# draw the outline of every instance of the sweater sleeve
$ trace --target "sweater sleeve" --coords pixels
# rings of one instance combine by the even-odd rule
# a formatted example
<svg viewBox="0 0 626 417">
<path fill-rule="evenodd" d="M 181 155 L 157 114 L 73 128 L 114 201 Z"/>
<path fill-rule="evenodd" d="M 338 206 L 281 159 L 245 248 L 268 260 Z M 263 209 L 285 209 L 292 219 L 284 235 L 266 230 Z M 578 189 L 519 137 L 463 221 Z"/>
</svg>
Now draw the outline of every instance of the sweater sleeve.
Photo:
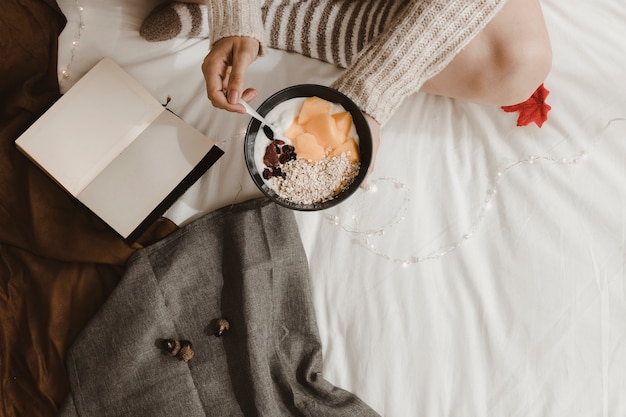
<svg viewBox="0 0 626 417">
<path fill-rule="evenodd" d="M 266 35 L 262 19 L 260 0 L 207 0 L 208 12 L 209 34 L 211 44 L 225 37 L 234 36 L 245 36 L 253 38 L 259 41 L 260 46 L 259 55 L 262 55 L 267 44 Z"/>
<path fill-rule="evenodd" d="M 404 7 L 403 12 L 398 15 L 395 21 L 390 22 L 387 28 L 362 51 L 357 58 L 333 84 L 333 87 L 347 95 L 368 114 L 382 125 L 388 120 L 407 95 L 417 92 L 426 80 L 434 76 L 447 66 L 457 53 L 477 35 L 501 8 L 506 0 L 410 0 Z"/>
</svg>

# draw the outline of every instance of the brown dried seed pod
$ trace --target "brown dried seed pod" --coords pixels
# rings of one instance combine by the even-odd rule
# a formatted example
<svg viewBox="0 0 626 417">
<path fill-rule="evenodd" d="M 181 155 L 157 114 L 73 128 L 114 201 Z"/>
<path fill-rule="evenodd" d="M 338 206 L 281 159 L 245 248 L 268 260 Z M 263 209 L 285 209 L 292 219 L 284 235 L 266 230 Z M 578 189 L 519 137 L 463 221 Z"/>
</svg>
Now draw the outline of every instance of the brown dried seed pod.
<svg viewBox="0 0 626 417">
<path fill-rule="evenodd" d="M 229 330 L 230 326 L 229 322 L 225 319 L 218 319 L 215 325 L 215 329 L 214 333 L 215 337 L 221 337 L 224 333 L 225 332 Z"/>
<path fill-rule="evenodd" d="M 180 349 L 177 355 L 177 356 L 185 362 L 187 362 L 193 358 L 194 354 L 193 348 L 191 342 L 184 340 L 180 342 Z"/>
</svg>

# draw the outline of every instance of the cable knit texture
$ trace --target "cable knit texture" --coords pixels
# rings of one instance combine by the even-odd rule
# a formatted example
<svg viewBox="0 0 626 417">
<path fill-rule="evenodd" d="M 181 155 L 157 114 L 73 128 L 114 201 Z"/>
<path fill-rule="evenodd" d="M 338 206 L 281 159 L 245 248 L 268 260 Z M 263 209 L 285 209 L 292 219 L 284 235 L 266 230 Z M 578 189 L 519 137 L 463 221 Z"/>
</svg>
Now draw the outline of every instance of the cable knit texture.
<svg viewBox="0 0 626 417">
<path fill-rule="evenodd" d="M 212 0 L 207 2 L 208 11 L 209 37 L 212 43 L 229 36 L 247 36 L 256 39 L 260 42 L 260 55 L 264 54 L 264 46 L 267 45 L 266 33 L 261 16 L 261 3 L 257 0 Z"/>
<path fill-rule="evenodd" d="M 335 64 L 344 68 L 348 67 L 367 43 L 371 41 L 388 27 L 402 8 L 402 1 L 377 0 L 359 1 L 333 0 L 311 0 L 303 2 L 267 0 L 262 8 L 262 15 L 266 31 L 269 35 L 269 47 L 294 52 Z"/>
</svg>

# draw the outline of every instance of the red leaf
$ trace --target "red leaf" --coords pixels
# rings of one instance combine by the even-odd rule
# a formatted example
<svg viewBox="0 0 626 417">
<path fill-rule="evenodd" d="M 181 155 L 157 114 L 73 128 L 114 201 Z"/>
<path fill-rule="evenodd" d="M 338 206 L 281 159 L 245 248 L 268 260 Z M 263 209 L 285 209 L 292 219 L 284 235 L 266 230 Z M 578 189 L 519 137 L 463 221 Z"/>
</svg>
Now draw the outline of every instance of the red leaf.
<svg viewBox="0 0 626 417">
<path fill-rule="evenodd" d="M 502 106 L 502 109 L 506 112 L 512 112 L 519 111 L 517 126 L 525 126 L 533 122 L 541 127 L 548 117 L 547 115 L 551 107 L 551 106 L 544 102 L 549 93 L 542 83 L 529 99 L 522 103 L 509 106 Z"/>
</svg>

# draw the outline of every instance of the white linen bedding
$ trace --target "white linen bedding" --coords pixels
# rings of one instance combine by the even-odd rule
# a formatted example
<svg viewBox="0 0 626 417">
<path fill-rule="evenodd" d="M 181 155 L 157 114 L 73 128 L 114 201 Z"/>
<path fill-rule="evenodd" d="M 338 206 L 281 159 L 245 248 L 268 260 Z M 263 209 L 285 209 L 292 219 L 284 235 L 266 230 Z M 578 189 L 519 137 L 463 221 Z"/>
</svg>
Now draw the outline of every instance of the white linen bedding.
<svg viewBox="0 0 626 417">
<path fill-rule="evenodd" d="M 334 384 L 353 392 L 384 416 L 626 416 L 626 250 L 626 3 L 617 0 L 569 1 L 546 0 L 542 3 L 553 47 L 553 68 L 545 83 L 551 110 L 544 126 L 516 127 L 517 113 L 505 113 L 501 109 L 422 94 L 409 97 L 383 130 L 380 149 L 367 191 L 361 191 L 336 208 L 316 213 L 295 213 L 310 265 L 316 313 L 323 346 L 325 377 Z M 59 41 L 59 75 L 64 92 L 102 57 L 109 55 L 163 102 L 171 96 L 170 108 L 189 123 L 218 141 L 225 154 L 166 214 L 179 225 L 214 209 L 261 195 L 248 176 L 243 157 L 243 134 L 250 117 L 215 110 L 206 99 L 200 65 L 210 45 L 206 39 L 196 39 L 149 43 L 140 38 L 137 28 L 156 3 L 148 0 L 58 0 L 69 21 Z M 272 50 L 252 65 L 247 81 L 261 93 L 254 105 L 285 86 L 301 83 L 330 84 L 342 71 L 336 67 L 293 54 Z"/>
</svg>

